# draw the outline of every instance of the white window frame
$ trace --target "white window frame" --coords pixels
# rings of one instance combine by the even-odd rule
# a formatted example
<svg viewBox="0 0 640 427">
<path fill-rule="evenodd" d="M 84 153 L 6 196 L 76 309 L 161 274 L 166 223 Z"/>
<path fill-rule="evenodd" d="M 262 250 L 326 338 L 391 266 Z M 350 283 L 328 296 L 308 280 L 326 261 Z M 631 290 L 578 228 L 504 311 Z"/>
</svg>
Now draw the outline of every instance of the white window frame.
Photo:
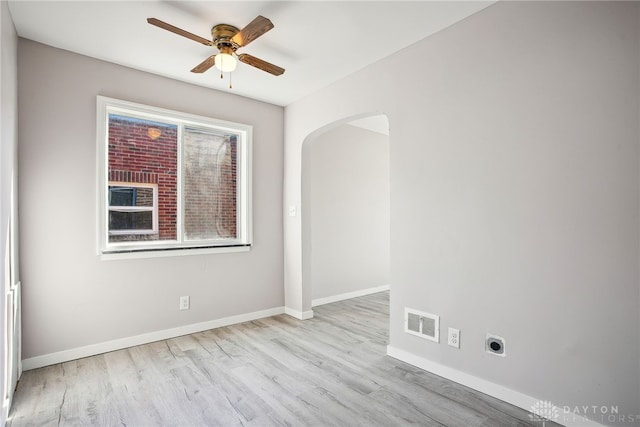
<svg viewBox="0 0 640 427">
<path fill-rule="evenodd" d="M 97 95 L 97 212 L 97 254 L 103 259 L 142 258 L 250 251 L 252 243 L 251 169 L 252 143 L 252 126 L 120 100 Z M 108 185 L 108 120 L 109 114 L 116 114 L 174 125 L 178 127 L 177 183 L 178 187 L 177 210 L 177 240 L 156 240 L 128 242 L 109 242 L 108 219 Z M 237 202 L 236 207 L 237 235 L 236 239 L 218 239 L 194 241 L 188 241 L 183 238 L 183 209 L 181 193 L 183 188 L 182 169 L 182 150 L 181 131 L 184 126 L 197 127 L 230 133 L 237 135 Z M 127 186 L 142 185 L 141 183 L 121 183 Z M 159 206 L 156 200 L 153 205 Z"/>
<path fill-rule="evenodd" d="M 132 235 L 130 234 L 141 235 L 158 234 L 158 185 L 156 184 L 131 182 L 109 181 L 107 184 L 107 191 L 108 193 L 108 188 L 113 186 L 118 187 L 143 188 L 151 188 L 153 191 L 153 206 L 149 207 L 129 206 L 113 206 L 108 204 L 107 211 L 132 212 L 139 212 L 152 211 L 152 229 L 111 230 L 107 230 L 109 235 Z"/>
</svg>

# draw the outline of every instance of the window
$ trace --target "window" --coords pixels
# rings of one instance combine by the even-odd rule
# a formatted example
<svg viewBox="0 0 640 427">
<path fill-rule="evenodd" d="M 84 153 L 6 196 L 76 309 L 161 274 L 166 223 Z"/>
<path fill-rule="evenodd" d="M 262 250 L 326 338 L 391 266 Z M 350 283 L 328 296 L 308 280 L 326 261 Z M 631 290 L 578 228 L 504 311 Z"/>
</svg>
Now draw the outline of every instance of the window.
<svg viewBox="0 0 640 427">
<path fill-rule="evenodd" d="M 188 249 L 227 251 L 247 249 L 251 244 L 250 201 L 250 180 L 251 126 L 232 123 L 98 96 L 98 116 L 99 250 L 102 255 L 141 253 L 170 254 L 174 251 Z"/>
<path fill-rule="evenodd" d="M 149 184 L 118 182 L 109 182 L 108 189 L 108 232 L 110 241 L 143 240 L 137 236 L 144 234 L 158 236 L 157 184 Z"/>
</svg>

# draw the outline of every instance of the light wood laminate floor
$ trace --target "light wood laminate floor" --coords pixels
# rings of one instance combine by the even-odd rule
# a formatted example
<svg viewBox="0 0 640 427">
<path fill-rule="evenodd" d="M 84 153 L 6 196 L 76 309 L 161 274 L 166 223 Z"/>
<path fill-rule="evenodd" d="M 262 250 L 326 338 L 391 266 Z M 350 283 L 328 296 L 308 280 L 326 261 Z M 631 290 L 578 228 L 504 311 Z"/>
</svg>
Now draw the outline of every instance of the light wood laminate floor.
<svg viewBox="0 0 640 427">
<path fill-rule="evenodd" d="M 541 426 L 539 422 L 532 422 L 527 412 L 394 359 L 385 355 L 388 336 L 388 291 L 314 308 L 315 318 L 301 321 L 282 315 L 139 346 L 25 372 L 18 385 L 7 426 L 226 426 L 401 426 L 413 424 L 423 426 Z"/>
</svg>

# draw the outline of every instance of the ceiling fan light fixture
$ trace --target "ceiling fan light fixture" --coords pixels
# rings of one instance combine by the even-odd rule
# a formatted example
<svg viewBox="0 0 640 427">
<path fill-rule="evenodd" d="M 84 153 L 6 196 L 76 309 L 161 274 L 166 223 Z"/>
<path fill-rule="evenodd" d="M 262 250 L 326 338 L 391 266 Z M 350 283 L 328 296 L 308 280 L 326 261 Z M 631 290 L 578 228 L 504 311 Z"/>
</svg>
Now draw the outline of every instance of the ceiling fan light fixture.
<svg viewBox="0 0 640 427">
<path fill-rule="evenodd" d="M 225 72 L 231 72 L 235 70 L 237 65 L 237 61 L 235 57 L 228 53 L 221 53 L 215 56 L 215 67 L 219 69 L 220 71 Z"/>
<path fill-rule="evenodd" d="M 219 53 L 211 55 L 190 71 L 194 73 L 203 73 L 215 66 L 221 73 L 219 77 L 223 78 L 223 73 L 227 72 L 231 81 L 231 73 L 236 69 L 238 61 L 276 76 L 282 75 L 286 70 L 254 56 L 244 53 L 237 55 L 236 50 L 244 47 L 273 28 L 273 23 L 267 18 L 259 15 L 241 30 L 236 27 L 228 24 L 217 24 L 211 28 L 211 40 L 199 36 L 155 18 L 147 18 L 148 23 L 204 45 L 217 48 Z"/>
</svg>

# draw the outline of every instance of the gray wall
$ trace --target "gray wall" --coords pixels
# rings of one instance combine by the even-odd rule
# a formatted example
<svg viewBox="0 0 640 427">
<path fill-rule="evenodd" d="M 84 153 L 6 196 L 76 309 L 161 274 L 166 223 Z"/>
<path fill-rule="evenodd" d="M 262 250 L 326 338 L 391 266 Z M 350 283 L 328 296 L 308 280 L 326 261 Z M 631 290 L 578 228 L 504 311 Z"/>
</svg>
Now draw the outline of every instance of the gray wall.
<svg viewBox="0 0 640 427">
<path fill-rule="evenodd" d="M 303 177 L 306 200 L 302 207 L 303 221 L 309 223 L 306 243 L 309 251 L 308 278 L 314 300 L 389 285 L 389 136 L 349 125 L 342 125 L 318 136 L 305 144 L 303 155 Z"/>
<path fill-rule="evenodd" d="M 299 203 L 300 149 L 309 134 L 338 120 L 372 111 L 385 112 L 389 118 L 391 131 L 391 346 L 408 354 L 557 405 L 617 405 L 621 414 L 640 414 L 639 233 L 639 27 L 637 2 L 499 2 L 458 24 L 285 108 L 285 204 Z M 403 333 L 403 309 L 407 306 L 441 315 L 441 333 L 450 326 L 462 329 L 460 350 Z M 295 218 L 285 218 L 285 299 L 293 301 L 300 295 L 308 305 L 308 291 L 296 289 L 296 253 L 300 236 Z M 507 338 L 507 358 L 485 354 L 483 342 L 487 331 Z"/>
<path fill-rule="evenodd" d="M 0 163 L 0 296 L 0 329 L 3 338 L 6 333 L 6 305 L 4 301 L 11 283 L 6 282 L 7 272 L 5 267 L 6 245 L 9 233 L 9 217 L 15 214 L 16 207 L 11 195 L 12 187 L 15 188 L 15 176 L 17 168 L 17 51 L 18 39 L 6 2 L 0 0 Z M 7 362 L 6 357 L 17 357 L 13 355 L 7 355 L 4 351 L 0 353 L 0 366 L 4 367 Z M 0 413 L 0 425 L 5 425 L 6 408 Z M 0 387 L 4 382 L 5 370 L 0 368 Z M 19 280 L 17 268 L 14 272 L 13 282 Z M 9 381 L 14 382 L 18 378 L 9 378 Z M 15 377 L 15 372 L 9 375 Z"/>
<path fill-rule="evenodd" d="M 19 144 L 21 233 L 21 265 L 23 273 L 23 353 L 24 359 L 88 345 L 276 307 L 283 306 L 282 209 L 283 108 L 183 83 L 82 56 L 21 39 L 19 45 Z M 253 125 L 253 211 L 254 247 L 247 253 L 183 256 L 165 258 L 101 261 L 96 254 L 96 94 L 144 104 Z M 180 295 L 191 295 L 191 310 L 179 312 L 178 303 Z"/>
</svg>

